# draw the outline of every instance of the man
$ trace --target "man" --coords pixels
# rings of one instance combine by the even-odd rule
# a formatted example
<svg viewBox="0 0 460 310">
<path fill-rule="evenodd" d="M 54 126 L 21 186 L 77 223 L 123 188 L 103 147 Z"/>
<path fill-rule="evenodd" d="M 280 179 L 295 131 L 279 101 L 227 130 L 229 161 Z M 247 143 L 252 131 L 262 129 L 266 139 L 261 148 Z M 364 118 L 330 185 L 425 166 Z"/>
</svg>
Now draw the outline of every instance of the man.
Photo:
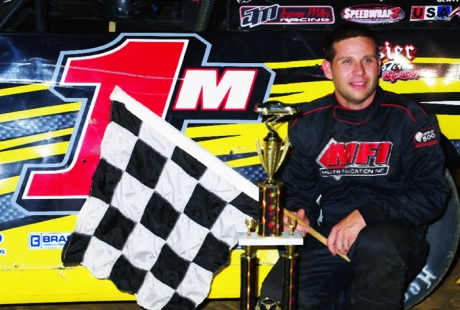
<svg viewBox="0 0 460 310">
<path fill-rule="evenodd" d="M 450 192 L 444 177 L 444 157 L 440 144 L 440 132 L 435 116 L 426 114 L 419 106 L 400 96 L 384 92 L 378 85 L 381 62 L 378 56 L 378 44 L 375 36 L 367 27 L 351 23 L 335 28 L 325 39 L 325 59 L 322 65 L 325 76 L 334 82 L 335 93 L 301 106 L 301 116 L 290 122 L 288 133 L 293 150 L 281 175 L 286 189 L 286 208 L 327 237 L 327 248 L 307 234 L 309 228 L 298 225 L 296 229 L 306 236 L 304 246 L 300 247 L 299 309 L 402 309 L 404 294 L 408 285 L 423 268 L 430 248 L 425 238 L 427 224 L 441 214 Z M 269 297 L 280 301 L 282 267 L 280 261 L 273 268 L 263 283 L 261 298 Z M 351 259 L 349 264 L 336 253 L 345 254 Z"/>
</svg>

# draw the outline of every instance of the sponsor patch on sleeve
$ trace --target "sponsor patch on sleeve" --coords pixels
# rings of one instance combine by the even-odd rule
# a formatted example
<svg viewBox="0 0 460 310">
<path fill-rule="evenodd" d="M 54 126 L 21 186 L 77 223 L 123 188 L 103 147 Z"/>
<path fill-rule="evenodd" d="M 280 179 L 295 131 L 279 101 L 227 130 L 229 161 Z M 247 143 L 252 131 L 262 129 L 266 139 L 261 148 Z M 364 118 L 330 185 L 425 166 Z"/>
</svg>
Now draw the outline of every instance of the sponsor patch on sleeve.
<svg viewBox="0 0 460 310">
<path fill-rule="evenodd" d="M 434 145 L 438 143 L 437 135 L 434 127 L 427 127 L 429 128 L 424 128 L 419 130 L 414 136 L 414 141 L 416 149 L 417 148 Z"/>
</svg>

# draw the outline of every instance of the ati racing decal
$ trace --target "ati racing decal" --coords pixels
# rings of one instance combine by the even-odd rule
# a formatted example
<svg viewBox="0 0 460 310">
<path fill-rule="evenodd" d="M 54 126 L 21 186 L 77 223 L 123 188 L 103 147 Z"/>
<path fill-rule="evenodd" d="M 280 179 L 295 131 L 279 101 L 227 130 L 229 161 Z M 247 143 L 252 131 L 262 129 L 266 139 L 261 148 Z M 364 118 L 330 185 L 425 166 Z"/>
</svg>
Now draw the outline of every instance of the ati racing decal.
<svg viewBox="0 0 460 310">
<path fill-rule="evenodd" d="M 429 127 L 431 128 L 426 128 L 422 129 L 416 133 L 414 137 L 415 147 L 418 148 L 427 146 L 436 145 L 437 143 L 437 139 L 435 131 L 433 127 Z"/>
<path fill-rule="evenodd" d="M 344 176 L 373 176 L 386 175 L 389 170 L 389 163 L 392 146 L 392 142 L 385 141 L 379 142 L 337 142 L 332 138 L 317 158 L 317 163 L 323 168 L 320 168 L 320 175 L 323 177 L 333 177 L 337 180 Z"/>
<path fill-rule="evenodd" d="M 335 20 L 333 9 L 331 6 L 281 6 L 276 4 L 271 6 L 244 6 L 240 7 L 240 23 L 241 27 L 250 27 L 250 28 L 261 25 L 285 25 L 320 24 L 333 24 Z"/>
<path fill-rule="evenodd" d="M 253 110 L 256 104 L 267 100 L 274 73 L 261 63 L 210 63 L 207 58 L 211 52 L 211 45 L 196 34 L 137 34 L 133 35 L 121 34 L 118 38 L 106 45 L 92 49 L 61 52 L 50 85 L 58 85 L 42 90 L 53 97 L 46 102 L 63 101 L 62 107 L 77 101 L 78 118 L 74 122 L 73 131 L 67 132 L 71 137 L 69 141 L 60 144 L 65 156 L 59 163 L 24 164 L 11 202 L 13 211 L 24 217 L 33 216 L 49 216 L 54 217 L 78 213 L 90 190 L 92 176 L 100 159 L 100 144 L 109 120 L 110 94 L 117 85 L 135 99 L 179 129 L 184 131 L 190 123 L 258 123 L 260 116 L 256 113 L 246 113 Z M 86 98 L 70 98 L 73 89 L 89 89 L 85 94 L 92 93 Z"/>
<path fill-rule="evenodd" d="M 405 15 L 404 11 L 399 7 L 395 7 L 383 5 L 375 4 L 364 4 L 362 5 L 357 5 L 349 7 L 343 9 L 341 13 L 341 17 L 345 20 L 351 22 L 367 24 L 383 24 L 394 23 L 399 21 L 403 19 Z"/>
<path fill-rule="evenodd" d="M 426 21 L 424 20 L 432 21 L 436 20 L 441 21 L 450 21 L 450 14 L 452 10 L 452 6 L 412 6 L 411 10 L 410 21 Z"/>
<path fill-rule="evenodd" d="M 417 50 L 413 44 L 407 44 L 403 46 L 397 45 L 392 46 L 390 42 L 385 41 L 384 44 L 380 49 L 380 54 L 379 56 L 382 62 L 381 69 L 381 77 L 383 81 L 394 83 L 399 80 L 407 81 L 408 80 L 418 80 L 420 77 L 413 62 L 415 58 L 415 53 Z"/>
</svg>

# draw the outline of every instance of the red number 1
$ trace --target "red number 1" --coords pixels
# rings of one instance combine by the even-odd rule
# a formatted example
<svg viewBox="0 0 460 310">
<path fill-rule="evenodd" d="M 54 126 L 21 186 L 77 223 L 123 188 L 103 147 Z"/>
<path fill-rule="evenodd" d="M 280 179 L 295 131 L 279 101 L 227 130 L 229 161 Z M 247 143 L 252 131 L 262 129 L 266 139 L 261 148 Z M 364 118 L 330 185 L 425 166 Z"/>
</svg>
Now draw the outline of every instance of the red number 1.
<svg viewBox="0 0 460 310">
<path fill-rule="evenodd" d="M 83 130 L 79 140 L 76 154 L 65 170 L 53 171 L 36 171 L 31 173 L 25 196 L 30 197 L 86 197 L 89 193 L 92 177 L 100 158 L 100 145 L 106 127 L 109 121 L 109 114 L 111 102 L 109 97 L 115 86 L 121 87 L 125 92 L 160 116 L 164 114 L 172 94 L 186 46 L 186 40 L 134 40 L 127 40 L 120 46 L 110 51 L 95 55 L 69 58 L 61 82 L 70 85 L 96 85 L 96 92 L 87 119 L 82 121 Z"/>
</svg>

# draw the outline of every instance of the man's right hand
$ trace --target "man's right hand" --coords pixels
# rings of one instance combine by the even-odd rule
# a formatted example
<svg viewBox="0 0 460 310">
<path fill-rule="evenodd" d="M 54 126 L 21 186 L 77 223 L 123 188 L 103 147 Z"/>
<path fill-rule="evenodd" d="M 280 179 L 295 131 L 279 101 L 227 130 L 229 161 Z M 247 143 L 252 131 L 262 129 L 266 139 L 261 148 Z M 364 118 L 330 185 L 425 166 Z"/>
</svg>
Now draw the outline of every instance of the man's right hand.
<svg viewBox="0 0 460 310">
<path fill-rule="evenodd" d="M 303 237 L 308 233 L 309 227 L 303 225 L 299 223 L 299 220 L 308 225 L 310 225 L 310 221 L 307 217 L 304 209 L 299 209 L 297 212 L 289 211 L 291 214 L 295 215 L 298 220 L 296 225 L 295 230 L 296 231 L 300 232 Z M 288 223 L 290 219 L 291 220 L 287 215 L 283 215 L 283 223 L 284 225 L 283 230 L 286 231 L 290 231 L 290 230 Z"/>
</svg>

